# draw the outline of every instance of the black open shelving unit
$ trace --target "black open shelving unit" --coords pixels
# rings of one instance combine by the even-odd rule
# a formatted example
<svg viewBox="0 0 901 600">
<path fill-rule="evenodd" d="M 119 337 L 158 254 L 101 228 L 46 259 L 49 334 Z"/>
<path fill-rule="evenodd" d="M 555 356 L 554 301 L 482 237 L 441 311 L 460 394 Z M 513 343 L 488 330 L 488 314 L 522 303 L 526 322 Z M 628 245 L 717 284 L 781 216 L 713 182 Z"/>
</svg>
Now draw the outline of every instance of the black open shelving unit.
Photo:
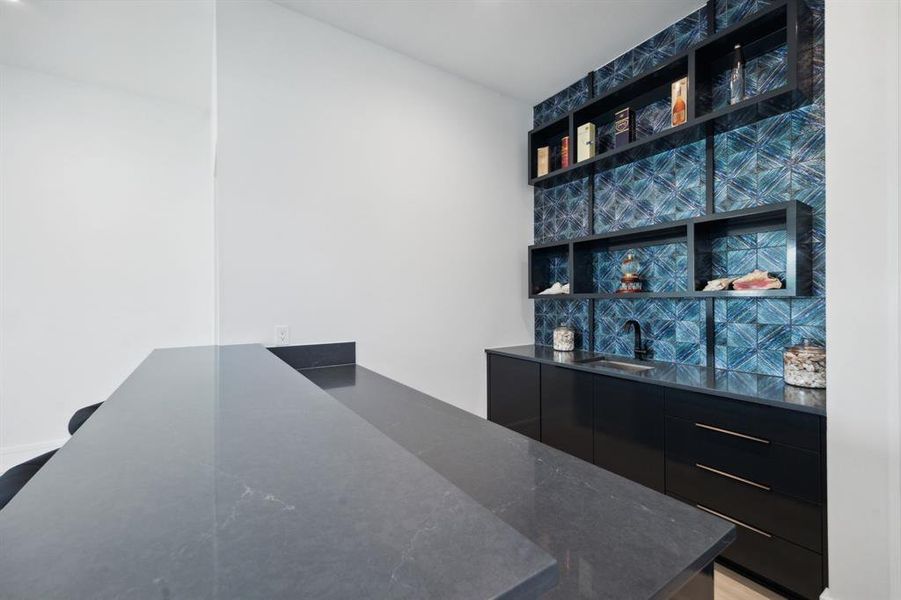
<svg viewBox="0 0 901 600">
<path fill-rule="evenodd" d="M 529 161 L 529 184 L 538 187 L 554 186 L 567 180 L 635 161 L 664 151 L 703 139 L 707 136 L 740 127 L 796 108 L 808 98 L 812 77 L 812 64 L 809 37 L 803 24 L 804 3 L 797 0 L 783 0 L 706 39 L 643 74 L 627 81 L 599 96 L 593 98 L 559 118 L 532 130 L 528 135 Z M 620 147 L 605 149 L 591 158 L 576 163 L 576 128 L 591 121 L 600 129 L 611 125 L 615 111 L 628 107 L 636 109 L 670 97 L 672 83 L 684 77 L 688 77 L 687 104 L 687 119 L 685 123 L 635 140 Z M 727 69 L 735 43 L 741 43 L 746 62 L 781 46 L 786 46 L 785 80 L 780 86 L 732 105 L 716 108 L 713 103 L 713 85 L 717 75 Z M 567 134 L 570 140 L 571 165 L 537 177 L 537 148 L 558 143 Z"/>
<path fill-rule="evenodd" d="M 603 233 L 562 242 L 529 246 L 530 298 L 571 298 L 594 299 L 625 298 L 696 298 L 761 297 L 790 297 L 811 295 L 812 267 L 811 244 L 812 212 L 809 206 L 797 200 L 708 215 L 643 227 Z M 727 290 L 715 292 L 700 292 L 708 280 L 726 273 L 713 273 L 712 246 L 715 238 L 768 231 L 784 231 L 786 236 L 785 255 L 785 276 L 782 289 L 772 290 Z M 599 252 L 673 243 L 686 242 L 688 256 L 685 289 L 680 291 L 620 293 L 595 289 L 594 262 Z M 544 290 L 554 282 L 551 261 L 559 268 L 560 263 L 567 265 L 565 282 L 571 285 L 571 294 L 539 296 L 538 292 Z"/>
<path fill-rule="evenodd" d="M 542 189 L 587 176 L 590 197 L 593 203 L 595 173 L 705 139 L 706 204 L 703 216 L 538 245 L 529 247 L 529 298 L 588 299 L 590 316 L 594 314 L 596 300 L 616 298 L 683 298 L 704 300 L 705 307 L 706 365 L 715 365 L 715 333 L 714 302 L 715 298 L 772 297 L 790 298 L 808 296 L 812 293 L 811 208 L 795 200 L 717 214 L 715 204 L 714 136 L 798 108 L 810 100 L 813 81 L 813 50 L 809 16 L 804 0 L 777 0 L 774 4 L 717 33 L 714 0 L 707 0 L 707 38 L 651 69 L 582 104 L 561 117 L 532 130 L 528 135 L 529 184 Z M 684 290 L 629 293 L 595 288 L 593 265 L 596 253 L 684 241 L 688 250 Z M 718 237 L 783 230 L 786 238 L 783 287 L 776 290 L 748 290 L 700 291 L 709 279 L 742 274 L 716 272 L 713 246 Z M 618 148 L 602 136 L 595 156 L 577 163 L 577 128 L 590 121 L 603 136 L 610 136 L 614 112 L 627 107 L 635 110 L 670 99 L 672 83 L 686 76 L 688 81 L 686 123 L 651 134 L 636 131 L 637 139 Z M 735 104 L 717 105 L 716 84 L 726 80 L 735 44 L 741 44 L 746 62 L 784 47 L 784 68 L 775 86 Z M 537 147 L 559 144 L 563 136 L 568 136 L 571 165 L 537 177 Z M 570 285 L 570 295 L 538 295 L 555 277 Z M 594 325 L 588 327 L 589 347 L 594 347 Z M 593 95 L 593 73 L 589 73 L 589 86 Z"/>
</svg>

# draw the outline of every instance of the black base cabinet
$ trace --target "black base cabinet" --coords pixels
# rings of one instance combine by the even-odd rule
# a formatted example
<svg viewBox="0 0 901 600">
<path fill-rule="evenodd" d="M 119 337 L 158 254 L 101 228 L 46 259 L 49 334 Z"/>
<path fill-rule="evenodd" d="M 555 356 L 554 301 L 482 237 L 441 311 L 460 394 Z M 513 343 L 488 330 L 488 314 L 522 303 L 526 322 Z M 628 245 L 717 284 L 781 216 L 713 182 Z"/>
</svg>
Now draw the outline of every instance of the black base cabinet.
<svg viewBox="0 0 901 600">
<path fill-rule="evenodd" d="M 594 420 L 593 393 L 595 376 L 584 372 L 561 367 L 541 365 L 541 441 L 546 444 L 589 462 L 593 461 Z"/>
<path fill-rule="evenodd" d="M 537 363 L 495 355 L 488 355 L 488 419 L 536 440 L 540 440 L 540 372 L 541 366 Z"/>
<path fill-rule="evenodd" d="M 826 586 L 825 418 L 818 415 L 601 375 L 566 367 L 489 354 L 489 419 L 625 477 L 735 523 L 738 537 L 718 560 L 788 596 L 815 600 Z"/>
<path fill-rule="evenodd" d="M 664 426 L 663 413 L 664 395 L 661 387 L 601 376 L 592 376 L 595 381 L 594 459 L 596 465 L 661 492 L 665 492 L 664 446 Z"/>
<path fill-rule="evenodd" d="M 817 599 L 825 586 L 825 460 L 824 451 L 825 420 L 820 416 L 668 388 L 665 393 L 666 433 L 666 493 L 736 523 L 737 539 L 722 555 L 722 561 L 788 595 L 812 600 Z"/>
</svg>

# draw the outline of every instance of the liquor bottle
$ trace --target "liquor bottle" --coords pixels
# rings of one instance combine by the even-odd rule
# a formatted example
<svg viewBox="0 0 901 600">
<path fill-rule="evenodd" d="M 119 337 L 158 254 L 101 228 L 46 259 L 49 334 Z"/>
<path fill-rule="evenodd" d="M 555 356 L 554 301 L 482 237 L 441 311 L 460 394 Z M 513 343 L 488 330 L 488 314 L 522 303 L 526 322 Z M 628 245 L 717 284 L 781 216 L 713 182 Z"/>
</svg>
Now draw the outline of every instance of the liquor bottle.
<svg viewBox="0 0 901 600">
<path fill-rule="evenodd" d="M 744 69 L 745 65 L 740 44 L 736 44 L 734 50 L 730 81 L 730 104 L 736 104 L 744 99 Z"/>
<path fill-rule="evenodd" d="M 674 127 L 685 123 L 687 119 L 687 107 L 685 99 L 686 95 L 685 89 L 686 77 L 672 84 L 672 106 L 671 125 Z"/>
</svg>

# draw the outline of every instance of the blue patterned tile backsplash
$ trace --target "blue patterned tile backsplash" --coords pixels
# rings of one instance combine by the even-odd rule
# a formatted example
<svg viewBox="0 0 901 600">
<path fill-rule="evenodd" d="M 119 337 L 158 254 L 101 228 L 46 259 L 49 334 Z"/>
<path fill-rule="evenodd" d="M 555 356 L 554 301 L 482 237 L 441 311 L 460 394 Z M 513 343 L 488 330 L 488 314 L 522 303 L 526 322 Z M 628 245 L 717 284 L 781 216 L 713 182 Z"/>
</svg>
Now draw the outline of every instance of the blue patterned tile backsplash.
<svg viewBox="0 0 901 600">
<path fill-rule="evenodd" d="M 574 108 L 586 102 L 590 96 L 590 84 L 587 77 L 574 83 L 564 90 L 547 99 L 534 107 L 533 112 L 534 127 L 538 127 L 550 122 L 567 113 Z"/>
<path fill-rule="evenodd" d="M 636 227 L 703 215 L 706 200 L 705 193 L 706 171 L 704 167 L 704 142 L 690 144 L 596 174 L 594 183 L 593 222 L 594 232 L 598 233 Z"/>
<path fill-rule="evenodd" d="M 713 303 L 713 359 L 716 367 L 737 372 L 782 375 L 782 348 L 807 338 L 825 344 L 825 189 L 824 0 L 806 0 L 813 38 L 813 95 L 804 107 L 714 136 L 713 181 L 708 183 L 704 140 L 623 165 L 549 188 L 535 188 L 535 242 L 541 243 L 648 225 L 703 215 L 706 209 L 706 186 L 712 182 L 714 211 L 720 212 L 793 200 L 807 204 L 813 209 L 813 296 L 808 298 L 717 298 Z M 702 366 L 707 361 L 705 300 L 622 298 L 595 300 L 553 298 L 535 300 L 535 343 L 551 344 L 553 328 L 564 322 L 577 328 L 577 347 L 587 350 L 593 335 L 595 352 L 631 357 L 634 338 L 622 328 L 627 319 L 639 320 L 654 359 Z M 580 80 L 534 108 L 535 126 L 545 124 L 629 79 L 648 71 L 708 35 L 705 6 L 594 71 L 593 77 Z M 715 238 L 710 258 L 715 276 L 738 276 L 758 267 L 785 278 L 786 236 L 783 230 Z M 642 261 L 647 291 L 679 291 L 687 287 L 687 251 L 684 243 L 634 248 Z M 786 82 L 785 46 L 748 60 L 746 67 L 746 96 L 777 88 Z M 619 283 L 619 265 L 627 249 L 594 253 L 592 267 L 595 291 L 614 292 Z M 772 4 L 771 0 L 716 0 L 715 9 L 716 30 L 723 29 Z M 669 102 L 658 102 L 640 108 L 636 115 L 636 133 L 639 138 L 669 127 Z M 727 79 L 715 83 L 707 110 L 726 104 L 728 92 Z M 610 148 L 613 130 L 604 124 L 598 131 L 599 149 Z M 594 323 L 589 322 L 594 301 Z"/>
<path fill-rule="evenodd" d="M 575 349 L 589 350 L 590 325 L 589 320 L 589 300 L 579 300 L 550 298 L 536 300 L 535 309 L 535 340 L 538 345 L 553 345 L 553 329 L 561 325 L 566 325 L 574 328 L 576 333 L 575 340 Z"/>
<path fill-rule="evenodd" d="M 821 344 L 825 343 L 825 299 L 819 298 L 766 299 L 749 298 L 745 299 L 716 299 L 714 326 L 716 345 L 715 352 L 716 368 L 745 371 L 770 375 L 782 376 L 782 354 L 785 347 L 807 339 Z"/>
<path fill-rule="evenodd" d="M 536 188 L 534 200 L 534 238 L 536 243 L 542 243 L 575 238 L 590 234 L 590 205 L 585 200 L 589 188 L 587 178 L 579 178 L 556 186 L 542 189 Z"/>
<path fill-rule="evenodd" d="M 712 257 L 713 277 L 739 276 L 756 269 L 765 270 L 784 281 L 786 270 L 786 232 L 783 230 L 753 234 L 726 236 L 714 239 L 712 245 Z"/>
<path fill-rule="evenodd" d="M 700 365 L 704 364 L 706 352 L 702 301 L 696 300 L 660 299 L 623 299 L 597 300 L 595 312 L 595 328 L 596 334 L 594 351 L 618 356 L 633 356 L 634 346 L 633 332 L 624 330 L 625 321 L 633 318 L 642 324 L 643 337 L 654 360 Z"/>
</svg>

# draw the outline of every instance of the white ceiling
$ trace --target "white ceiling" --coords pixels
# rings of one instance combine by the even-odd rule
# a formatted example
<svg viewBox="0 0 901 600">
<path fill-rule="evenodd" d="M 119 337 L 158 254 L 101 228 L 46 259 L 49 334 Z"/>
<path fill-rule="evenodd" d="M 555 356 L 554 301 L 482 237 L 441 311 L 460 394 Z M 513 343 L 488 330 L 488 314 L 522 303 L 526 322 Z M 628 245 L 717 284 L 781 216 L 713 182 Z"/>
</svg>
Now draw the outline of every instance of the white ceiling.
<svg viewBox="0 0 901 600">
<path fill-rule="evenodd" d="M 0 0 L 0 63 L 124 90 L 204 109 L 210 107 L 214 16 L 213 3 L 188 0 L 23 0 L 16 2 Z"/>
<path fill-rule="evenodd" d="M 281 5 L 464 78 L 533 104 L 547 98 L 596 68 L 605 64 L 701 6 L 704 0 L 298 0 L 274 0 Z"/>
</svg>

